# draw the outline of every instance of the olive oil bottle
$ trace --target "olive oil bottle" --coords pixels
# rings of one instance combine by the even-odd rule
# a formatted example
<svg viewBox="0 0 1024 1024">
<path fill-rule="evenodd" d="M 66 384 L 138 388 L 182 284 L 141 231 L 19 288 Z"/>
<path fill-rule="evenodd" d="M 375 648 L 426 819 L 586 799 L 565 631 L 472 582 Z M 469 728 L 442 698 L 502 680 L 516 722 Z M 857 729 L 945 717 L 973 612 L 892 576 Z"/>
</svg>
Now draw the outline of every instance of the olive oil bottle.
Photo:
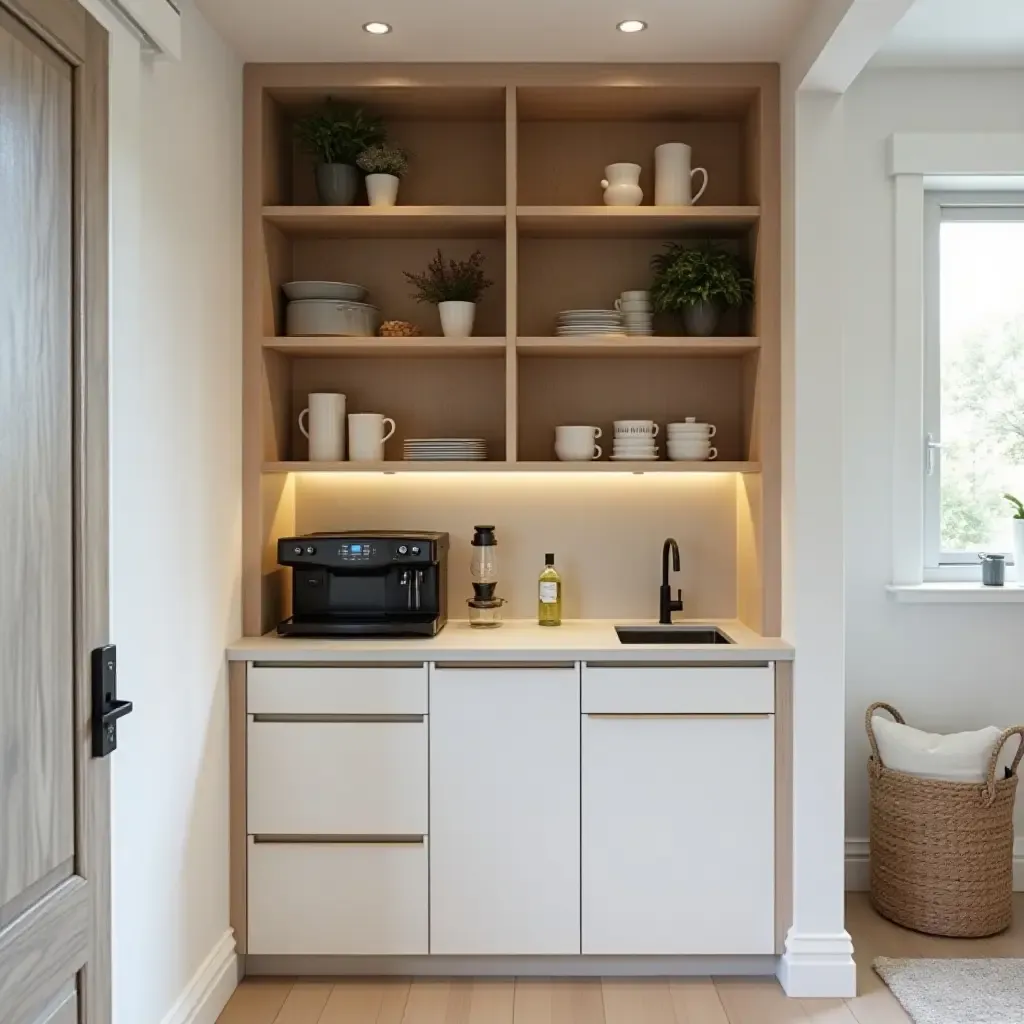
<svg viewBox="0 0 1024 1024">
<path fill-rule="evenodd" d="M 562 582 L 561 577 L 554 566 L 554 554 L 548 553 L 545 557 L 545 568 L 539 577 L 538 600 L 538 624 L 542 626 L 560 626 L 562 610 Z"/>
</svg>

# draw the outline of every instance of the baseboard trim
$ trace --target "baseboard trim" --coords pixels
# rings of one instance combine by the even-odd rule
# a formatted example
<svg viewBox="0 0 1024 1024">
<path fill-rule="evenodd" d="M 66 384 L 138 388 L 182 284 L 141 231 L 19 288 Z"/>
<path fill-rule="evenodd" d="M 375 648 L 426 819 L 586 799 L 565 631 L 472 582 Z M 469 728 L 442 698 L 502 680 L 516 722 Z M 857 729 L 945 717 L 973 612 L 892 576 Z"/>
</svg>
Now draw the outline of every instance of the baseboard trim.
<svg viewBox="0 0 1024 1024">
<path fill-rule="evenodd" d="M 447 976 L 597 977 L 728 976 L 773 976 L 776 972 L 778 957 L 774 955 L 695 956 L 445 956 L 316 956 L 255 954 L 247 953 L 245 970 L 247 976 L 350 976 L 354 975 Z"/>
<path fill-rule="evenodd" d="M 845 887 L 847 891 L 866 892 L 870 887 L 869 841 L 862 838 L 845 840 Z M 1013 889 L 1017 892 L 1024 892 L 1024 836 L 1015 839 L 1013 865 Z"/>
<path fill-rule="evenodd" d="M 163 1019 L 162 1024 L 215 1024 L 238 984 L 238 965 L 233 931 L 229 928 L 218 942 L 193 977 L 182 994 L 168 1013 Z"/>
<path fill-rule="evenodd" d="M 856 967 L 853 957 L 853 945 L 850 936 L 845 931 L 833 934 L 800 934 L 791 929 L 786 939 L 786 950 L 779 959 L 777 977 L 787 996 L 795 998 L 853 998 L 856 994 Z"/>
</svg>

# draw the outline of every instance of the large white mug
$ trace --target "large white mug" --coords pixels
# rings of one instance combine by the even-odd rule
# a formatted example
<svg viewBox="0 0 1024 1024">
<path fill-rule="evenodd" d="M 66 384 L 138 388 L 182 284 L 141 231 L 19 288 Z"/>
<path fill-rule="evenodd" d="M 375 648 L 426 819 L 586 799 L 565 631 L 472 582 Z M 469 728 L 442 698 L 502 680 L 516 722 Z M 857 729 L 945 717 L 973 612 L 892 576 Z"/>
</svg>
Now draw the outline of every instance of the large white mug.
<svg viewBox="0 0 1024 1024">
<path fill-rule="evenodd" d="M 556 430 L 555 451 L 560 461 L 588 461 L 599 459 L 603 453 L 601 446 L 596 443 L 596 439 L 602 437 L 602 432 L 600 428 L 592 426 L 558 426 Z"/>
<path fill-rule="evenodd" d="M 692 150 L 687 144 L 674 142 L 660 145 L 655 150 L 655 206 L 687 206 L 693 204 L 703 195 L 708 183 L 708 173 L 704 167 L 691 168 Z M 696 195 L 692 195 L 692 176 L 698 173 L 703 176 L 703 182 Z"/>
<path fill-rule="evenodd" d="M 396 425 L 394 419 L 375 413 L 361 413 L 348 415 L 350 462 L 377 462 L 384 461 L 384 443 L 395 433 Z M 385 433 L 384 423 L 390 424 L 390 429 Z"/>
<path fill-rule="evenodd" d="M 299 429 L 309 442 L 309 461 L 343 461 L 345 457 L 345 418 L 346 398 L 345 394 L 327 393 L 311 393 L 308 399 L 310 405 L 299 414 L 298 421 Z"/>
</svg>

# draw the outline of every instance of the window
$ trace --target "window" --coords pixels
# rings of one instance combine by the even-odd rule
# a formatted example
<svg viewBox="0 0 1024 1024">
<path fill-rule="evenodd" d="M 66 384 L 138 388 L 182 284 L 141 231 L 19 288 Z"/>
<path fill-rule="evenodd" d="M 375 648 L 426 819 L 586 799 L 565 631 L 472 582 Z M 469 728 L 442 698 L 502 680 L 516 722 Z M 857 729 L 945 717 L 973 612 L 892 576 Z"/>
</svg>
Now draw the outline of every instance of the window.
<svg viewBox="0 0 1024 1024">
<path fill-rule="evenodd" d="M 979 551 L 1012 553 L 1010 509 L 1002 495 L 1008 491 L 1024 498 L 1024 195 L 1005 193 L 927 193 L 925 211 L 925 299 L 924 422 L 926 434 L 926 462 L 924 548 L 926 576 L 977 578 Z"/>
</svg>

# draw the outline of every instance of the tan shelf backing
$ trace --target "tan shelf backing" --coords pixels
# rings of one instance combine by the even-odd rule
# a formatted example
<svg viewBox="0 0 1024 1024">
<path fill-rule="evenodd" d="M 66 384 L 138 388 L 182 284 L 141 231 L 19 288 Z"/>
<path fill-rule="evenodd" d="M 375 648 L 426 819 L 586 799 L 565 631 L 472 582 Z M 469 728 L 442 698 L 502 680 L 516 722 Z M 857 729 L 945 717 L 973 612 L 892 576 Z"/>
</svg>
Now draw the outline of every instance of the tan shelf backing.
<svg viewBox="0 0 1024 1024">
<path fill-rule="evenodd" d="M 520 234 L 526 237 L 553 238 L 608 238 L 675 239 L 689 236 L 714 237 L 743 237 L 758 221 L 761 209 L 756 206 L 622 207 L 564 206 L 520 206 L 517 210 L 517 221 Z"/>
</svg>

